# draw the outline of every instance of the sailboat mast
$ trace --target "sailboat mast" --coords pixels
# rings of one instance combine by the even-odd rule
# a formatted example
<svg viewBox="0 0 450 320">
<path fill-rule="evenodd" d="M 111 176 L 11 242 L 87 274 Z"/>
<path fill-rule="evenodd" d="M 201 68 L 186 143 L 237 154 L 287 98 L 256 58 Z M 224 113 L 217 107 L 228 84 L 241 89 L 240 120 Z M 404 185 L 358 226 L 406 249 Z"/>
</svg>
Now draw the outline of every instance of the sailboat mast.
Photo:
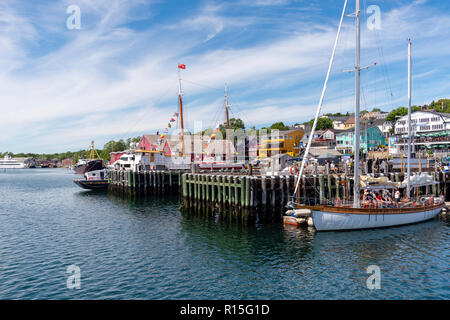
<svg viewBox="0 0 450 320">
<path fill-rule="evenodd" d="M 407 197 L 410 198 L 410 182 L 411 166 L 410 161 L 411 163 L 411 136 L 412 132 L 411 123 L 411 100 L 412 78 L 412 68 L 411 59 L 412 61 L 411 52 L 411 44 L 412 44 L 410 39 L 408 39 L 408 135 L 407 168 Z"/>
<path fill-rule="evenodd" d="M 183 113 L 183 108 L 182 95 L 181 78 L 180 69 L 178 69 L 179 87 L 179 93 L 178 91 L 179 101 L 180 121 L 181 135 L 182 149 L 181 153 L 183 157 L 185 152 L 184 143 L 184 132 Z"/>
<path fill-rule="evenodd" d="M 230 160 L 230 151 L 229 132 L 230 127 L 229 118 L 229 107 L 228 100 L 227 87 L 225 84 L 225 103 L 226 121 L 227 125 L 226 136 L 227 154 L 227 160 Z"/>
<path fill-rule="evenodd" d="M 360 70 L 361 72 L 360 63 L 360 0 L 356 0 L 356 52 L 355 75 L 355 130 L 354 153 L 354 191 L 353 189 L 354 197 L 354 208 L 358 208 L 360 206 L 359 191 L 359 161 L 360 139 Z"/>
</svg>

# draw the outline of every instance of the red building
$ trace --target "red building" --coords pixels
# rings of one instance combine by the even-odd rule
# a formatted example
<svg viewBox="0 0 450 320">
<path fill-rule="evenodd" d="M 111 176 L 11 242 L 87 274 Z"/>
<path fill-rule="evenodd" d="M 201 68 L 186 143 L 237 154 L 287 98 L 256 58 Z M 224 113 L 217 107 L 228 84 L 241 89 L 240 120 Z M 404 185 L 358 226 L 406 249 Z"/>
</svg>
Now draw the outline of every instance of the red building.
<svg viewBox="0 0 450 320">
<path fill-rule="evenodd" d="M 61 161 L 61 165 L 64 167 L 70 167 L 72 165 L 73 159 L 71 158 L 66 158 L 68 159 L 64 159 Z"/>
<path fill-rule="evenodd" d="M 126 152 L 123 151 L 119 151 L 121 152 L 111 152 L 110 155 L 110 163 L 113 164 Z"/>
<path fill-rule="evenodd" d="M 139 148 L 140 150 L 155 151 L 160 150 L 160 145 L 158 145 L 159 136 L 154 134 L 152 135 L 144 135 L 139 143 Z"/>
</svg>

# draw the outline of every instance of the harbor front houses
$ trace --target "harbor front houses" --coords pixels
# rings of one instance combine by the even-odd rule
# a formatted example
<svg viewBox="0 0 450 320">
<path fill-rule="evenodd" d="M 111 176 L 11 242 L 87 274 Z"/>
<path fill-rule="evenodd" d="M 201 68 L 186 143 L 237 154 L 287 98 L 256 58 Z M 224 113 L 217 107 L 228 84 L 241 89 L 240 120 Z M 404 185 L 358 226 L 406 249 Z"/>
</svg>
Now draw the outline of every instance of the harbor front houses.
<svg viewBox="0 0 450 320">
<path fill-rule="evenodd" d="M 305 132 L 301 129 L 297 128 L 295 129 L 280 131 L 275 130 L 269 135 L 261 137 L 261 146 L 259 150 L 259 156 L 263 158 L 270 157 L 277 154 L 282 154 L 286 153 L 293 157 L 297 157 L 300 153 L 301 147 L 301 141 Z"/>
<path fill-rule="evenodd" d="M 360 127 L 360 149 L 365 153 L 376 150 L 378 147 L 387 145 L 386 139 L 381 131 L 378 126 L 374 125 L 367 127 Z M 354 152 L 354 145 L 355 135 L 354 128 L 336 132 L 336 150 L 340 151 L 343 154 L 350 154 Z"/>
</svg>

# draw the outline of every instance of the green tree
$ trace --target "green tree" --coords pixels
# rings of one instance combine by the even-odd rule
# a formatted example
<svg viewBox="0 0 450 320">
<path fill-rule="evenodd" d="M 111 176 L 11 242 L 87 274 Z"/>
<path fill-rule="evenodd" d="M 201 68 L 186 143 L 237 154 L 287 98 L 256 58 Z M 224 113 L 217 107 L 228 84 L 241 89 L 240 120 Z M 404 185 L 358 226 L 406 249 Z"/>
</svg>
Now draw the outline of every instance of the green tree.
<svg viewBox="0 0 450 320">
<path fill-rule="evenodd" d="M 229 120 L 229 124 L 230 130 L 236 130 L 240 129 L 244 130 L 245 129 L 245 125 L 242 119 L 236 118 L 230 118 Z M 226 137 L 227 123 L 225 122 L 219 126 L 219 131 L 220 129 L 223 138 L 226 139 Z M 208 130 L 205 130 L 206 134 L 211 133 L 214 131 L 211 129 Z"/>
<path fill-rule="evenodd" d="M 433 101 L 430 103 L 429 108 L 435 109 L 437 112 L 450 113 L 450 99 L 441 99 L 437 101 L 438 102 Z"/>
<path fill-rule="evenodd" d="M 333 121 L 329 118 L 319 118 L 317 123 L 316 130 L 321 130 L 332 129 L 333 127 Z M 313 119 L 309 121 L 308 123 L 312 128 L 314 121 L 314 119 Z"/>
<path fill-rule="evenodd" d="M 386 118 L 386 121 L 391 121 L 389 122 L 395 123 L 397 119 L 404 116 L 408 114 L 408 108 L 404 107 L 398 107 L 398 108 L 391 111 Z M 421 111 L 421 108 L 417 106 L 412 106 L 411 108 L 411 112 Z"/>
<path fill-rule="evenodd" d="M 283 122 L 276 122 L 271 125 L 269 129 L 272 130 L 280 130 L 280 131 L 284 130 L 288 130 L 291 128 L 287 126 L 285 126 Z"/>
</svg>

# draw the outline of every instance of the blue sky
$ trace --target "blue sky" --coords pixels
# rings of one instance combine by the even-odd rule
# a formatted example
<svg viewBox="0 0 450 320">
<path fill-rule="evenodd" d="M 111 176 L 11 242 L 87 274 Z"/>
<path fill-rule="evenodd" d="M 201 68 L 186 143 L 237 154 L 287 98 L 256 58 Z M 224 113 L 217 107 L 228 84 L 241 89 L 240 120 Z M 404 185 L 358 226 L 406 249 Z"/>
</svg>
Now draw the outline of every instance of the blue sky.
<svg viewBox="0 0 450 320">
<path fill-rule="evenodd" d="M 314 116 L 325 76 L 344 0 L 278 0 L 190 1 L 98 0 L 24 1 L 2 0 L 0 4 L 0 86 L 1 116 L 0 152 L 60 152 L 88 147 L 93 138 L 99 147 L 111 139 L 125 138 L 163 130 L 177 108 L 177 63 L 184 63 L 188 67 L 182 73 L 185 106 L 186 126 L 193 131 L 195 121 L 202 121 L 203 127 L 211 127 L 223 119 L 223 87 L 228 84 L 233 116 L 242 118 L 247 126 L 261 127 L 280 120 L 289 125 L 306 121 Z M 367 13 L 362 16 L 362 66 L 377 62 L 377 66 L 362 73 L 362 109 L 382 108 L 387 111 L 407 103 L 407 37 L 413 40 L 413 104 L 424 104 L 440 98 L 450 98 L 450 1 L 424 0 L 360 0 L 364 12 L 369 5 L 378 5 L 381 11 L 380 30 L 369 30 L 366 25 Z M 323 107 L 323 113 L 353 111 L 354 75 L 342 72 L 354 65 L 354 18 L 346 17 Z M 68 5 L 77 5 L 81 11 L 81 30 L 69 30 L 66 26 Z M 348 15 L 354 11 L 355 1 L 349 0 Z"/>
</svg>

